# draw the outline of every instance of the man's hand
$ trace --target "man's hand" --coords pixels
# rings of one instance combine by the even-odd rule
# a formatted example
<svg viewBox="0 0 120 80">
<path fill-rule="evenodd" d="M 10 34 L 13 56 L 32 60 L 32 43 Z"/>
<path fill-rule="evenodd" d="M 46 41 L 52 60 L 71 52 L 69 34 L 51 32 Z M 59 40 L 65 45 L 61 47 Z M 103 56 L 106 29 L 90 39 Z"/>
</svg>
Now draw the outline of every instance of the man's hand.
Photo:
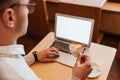
<svg viewBox="0 0 120 80">
<path fill-rule="evenodd" d="M 59 57 L 58 49 L 57 49 L 53 47 L 51 48 L 49 48 L 44 50 L 37 53 L 38 60 L 41 62 L 51 62 L 55 61 L 57 57 Z"/>
<path fill-rule="evenodd" d="M 92 68 L 90 63 L 90 59 L 87 55 L 83 55 L 78 57 L 72 72 L 73 76 L 74 76 L 82 80 L 86 78 L 92 70 Z"/>
</svg>

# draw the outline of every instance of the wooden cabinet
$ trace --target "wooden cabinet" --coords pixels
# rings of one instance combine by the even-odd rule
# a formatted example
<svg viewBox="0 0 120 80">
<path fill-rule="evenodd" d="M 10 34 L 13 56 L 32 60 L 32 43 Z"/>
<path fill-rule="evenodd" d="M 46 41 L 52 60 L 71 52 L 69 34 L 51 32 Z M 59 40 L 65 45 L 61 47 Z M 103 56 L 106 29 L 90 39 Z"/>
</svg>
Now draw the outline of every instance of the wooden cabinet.
<svg viewBox="0 0 120 80">
<path fill-rule="evenodd" d="M 100 22 L 101 12 L 101 8 L 89 6 L 82 5 L 78 5 L 65 3 L 59 3 L 59 12 L 61 13 L 73 15 L 82 17 L 91 18 L 95 20 L 94 28 L 93 31 L 93 35 L 92 40 L 93 42 L 97 42 L 97 41 L 99 34 Z"/>
<path fill-rule="evenodd" d="M 108 32 L 114 34 L 120 35 L 120 3 L 112 2 L 107 2 L 103 5 L 102 10 L 101 24 L 101 26 L 100 30 L 106 32 Z"/>
<path fill-rule="evenodd" d="M 101 11 L 102 11 L 101 9 L 102 5 L 107 1 L 105 0 L 94 0 L 90 2 L 87 1 L 89 0 L 58 0 L 60 1 L 56 0 L 57 1 L 53 0 L 47 0 L 47 5 L 49 16 L 49 20 L 53 20 L 54 22 L 55 16 L 54 18 L 56 12 L 61 13 L 68 14 L 82 17 L 91 18 L 95 20 L 94 28 L 93 32 L 93 36 L 92 41 L 95 42 L 99 42 L 99 32 L 101 17 Z M 51 7 L 52 5 L 52 9 Z"/>
<path fill-rule="evenodd" d="M 117 55 L 117 59 L 119 59 L 120 61 L 120 41 L 118 45 Z"/>
<path fill-rule="evenodd" d="M 49 32 L 48 27 L 48 20 L 47 16 L 46 3 L 44 0 L 34 0 L 32 1 L 36 2 L 37 5 L 36 6 L 35 12 L 34 13 L 29 15 L 29 24 L 28 33 L 30 33 L 30 34 L 38 36 L 43 37 Z"/>
</svg>

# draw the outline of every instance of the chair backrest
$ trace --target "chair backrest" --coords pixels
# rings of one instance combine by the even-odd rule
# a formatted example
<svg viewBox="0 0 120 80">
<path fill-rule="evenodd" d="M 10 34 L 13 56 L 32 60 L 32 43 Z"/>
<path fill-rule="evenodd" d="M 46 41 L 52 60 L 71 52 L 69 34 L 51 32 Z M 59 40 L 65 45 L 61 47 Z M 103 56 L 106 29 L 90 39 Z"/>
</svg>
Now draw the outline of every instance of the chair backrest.
<svg viewBox="0 0 120 80">
<path fill-rule="evenodd" d="M 92 40 L 93 42 L 97 42 L 98 40 L 99 30 L 100 26 L 101 12 L 101 8 L 97 7 L 88 6 L 82 5 L 78 5 L 70 3 L 61 2 L 59 3 L 58 12 L 61 13 L 68 14 L 78 16 L 89 18 L 91 18 L 95 20 L 95 22 L 93 32 Z"/>
<path fill-rule="evenodd" d="M 34 13 L 29 15 L 29 24 L 28 33 L 38 36 L 43 37 L 49 32 L 48 27 L 48 17 L 47 19 L 48 14 L 47 16 L 46 4 L 45 0 L 34 0 L 32 1 L 36 2 L 37 5 L 36 6 L 35 12 Z"/>
</svg>

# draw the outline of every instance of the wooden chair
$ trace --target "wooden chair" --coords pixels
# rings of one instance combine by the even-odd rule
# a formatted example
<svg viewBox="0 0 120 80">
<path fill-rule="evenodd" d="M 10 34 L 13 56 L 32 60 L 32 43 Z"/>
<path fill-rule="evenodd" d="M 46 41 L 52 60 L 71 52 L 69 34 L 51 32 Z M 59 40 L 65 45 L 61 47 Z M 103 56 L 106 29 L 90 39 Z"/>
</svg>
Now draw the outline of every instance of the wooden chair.
<svg viewBox="0 0 120 80">
<path fill-rule="evenodd" d="M 29 24 L 28 33 L 34 35 L 38 36 L 43 37 L 49 32 L 48 26 L 48 22 L 47 13 L 45 0 L 34 0 L 32 1 L 36 2 L 37 5 L 36 6 L 35 12 L 34 13 L 29 15 Z"/>
<path fill-rule="evenodd" d="M 101 40 L 100 38 L 99 40 L 99 29 L 100 27 L 101 13 L 102 12 L 101 9 L 102 8 L 89 6 L 81 5 L 80 4 L 78 5 L 70 3 L 61 2 L 59 3 L 58 12 L 61 13 L 68 14 L 82 17 L 91 18 L 95 20 L 94 28 L 93 33 L 92 41 L 95 42 L 99 43 Z"/>
<path fill-rule="evenodd" d="M 120 61 L 120 40 L 119 42 L 117 52 L 117 59 L 119 59 Z"/>
</svg>

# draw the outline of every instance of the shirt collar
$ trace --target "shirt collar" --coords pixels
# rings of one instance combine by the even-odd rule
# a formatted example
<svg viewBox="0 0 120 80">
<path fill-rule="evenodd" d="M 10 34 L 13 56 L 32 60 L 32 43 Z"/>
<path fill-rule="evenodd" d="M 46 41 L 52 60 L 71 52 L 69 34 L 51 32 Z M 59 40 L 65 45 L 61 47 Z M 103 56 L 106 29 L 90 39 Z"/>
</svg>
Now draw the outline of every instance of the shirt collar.
<svg viewBox="0 0 120 80">
<path fill-rule="evenodd" d="M 0 46 L 0 53 L 9 54 L 20 54 L 24 55 L 25 54 L 24 47 L 23 45 L 9 45 L 7 46 Z"/>
</svg>

